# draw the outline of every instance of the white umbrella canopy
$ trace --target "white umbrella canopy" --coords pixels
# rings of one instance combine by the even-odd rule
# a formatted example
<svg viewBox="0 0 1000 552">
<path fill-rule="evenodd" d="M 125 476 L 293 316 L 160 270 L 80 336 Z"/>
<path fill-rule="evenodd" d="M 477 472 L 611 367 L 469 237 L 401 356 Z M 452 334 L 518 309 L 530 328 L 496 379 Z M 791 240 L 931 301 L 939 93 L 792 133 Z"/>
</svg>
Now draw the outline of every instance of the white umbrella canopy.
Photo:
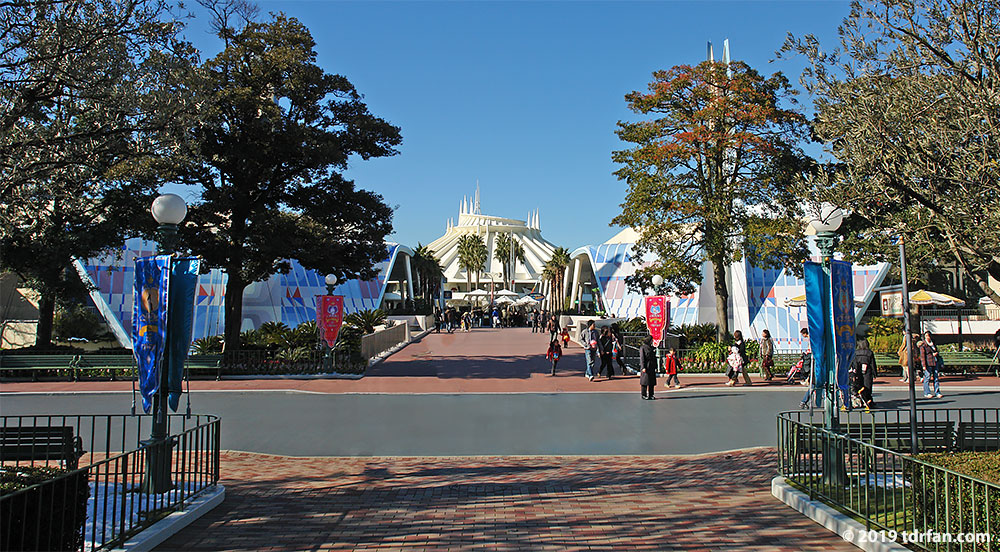
<svg viewBox="0 0 1000 552">
<path fill-rule="evenodd" d="M 480 289 L 476 289 L 465 294 L 464 297 L 485 297 L 489 295 L 487 291 Z"/>
<path fill-rule="evenodd" d="M 530 306 L 534 305 L 538 303 L 538 301 L 528 296 L 525 296 L 515 301 L 514 305 L 519 306 Z"/>
<path fill-rule="evenodd" d="M 958 307 L 966 305 L 964 301 L 955 297 L 942 293 L 920 290 L 921 291 L 912 292 L 909 299 L 911 304 L 923 306 L 929 305 L 948 306 L 954 306 Z"/>
<path fill-rule="evenodd" d="M 515 292 L 505 289 L 503 289 L 495 293 L 496 296 L 501 297 L 509 297 L 513 298 L 515 297 L 519 297 L 519 294 Z"/>
<path fill-rule="evenodd" d="M 502 296 L 496 299 L 496 303 L 501 304 L 513 303 L 514 301 L 511 297 L 507 296 Z"/>
</svg>

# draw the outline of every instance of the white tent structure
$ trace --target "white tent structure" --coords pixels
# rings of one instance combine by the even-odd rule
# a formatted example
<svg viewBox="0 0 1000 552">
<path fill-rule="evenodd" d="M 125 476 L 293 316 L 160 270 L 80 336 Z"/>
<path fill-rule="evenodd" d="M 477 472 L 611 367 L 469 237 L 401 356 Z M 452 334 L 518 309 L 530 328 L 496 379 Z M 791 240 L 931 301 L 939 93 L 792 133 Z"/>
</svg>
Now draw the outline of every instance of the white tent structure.
<svg viewBox="0 0 1000 552">
<path fill-rule="evenodd" d="M 445 234 L 427 245 L 436 255 L 444 268 L 445 285 L 443 289 L 459 292 L 469 292 L 468 273 L 458 265 L 458 242 L 462 236 L 470 234 L 482 236 L 488 252 L 485 268 L 479 275 L 480 287 L 498 291 L 506 286 L 512 289 L 515 297 L 529 290 L 539 291 L 544 264 L 551 258 L 555 246 L 543 238 L 540 230 L 539 213 L 537 209 L 529 213 L 525 220 L 506 218 L 483 214 L 480 205 L 480 193 L 478 184 L 473 198 L 462 198 L 457 223 L 452 219 L 448 220 Z M 507 235 L 520 244 L 524 251 L 524 262 L 518 261 L 514 264 L 514 284 L 503 281 L 503 262 L 493 258 L 497 239 L 501 235 Z M 476 275 L 472 274 L 472 281 L 475 288 Z"/>
</svg>

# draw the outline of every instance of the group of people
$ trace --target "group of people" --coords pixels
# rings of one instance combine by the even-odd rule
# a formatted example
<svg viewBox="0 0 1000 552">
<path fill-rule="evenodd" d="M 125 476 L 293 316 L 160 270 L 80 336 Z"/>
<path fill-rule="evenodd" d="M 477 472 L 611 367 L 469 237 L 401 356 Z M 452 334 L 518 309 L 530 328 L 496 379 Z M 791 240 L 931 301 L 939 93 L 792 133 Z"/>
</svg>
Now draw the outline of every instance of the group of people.
<svg viewBox="0 0 1000 552">
<path fill-rule="evenodd" d="M 944 362 L 933 339 L 932 333 L 928 331 L 923 333 L 923 340 L 918 333 L 911 336 L 910 349 L 916 352 L 916 359 L 923 371 L 922 379 L 924 398 L 942 398 L 943 396 L 940 392 L 940 373 L 944 367 Z M 902 376 L 899 381 L 909 384 L 910 365 L 905 332 L 904 338 L 897 352 L 899 363 L 902 369 Z"/>
</svg>

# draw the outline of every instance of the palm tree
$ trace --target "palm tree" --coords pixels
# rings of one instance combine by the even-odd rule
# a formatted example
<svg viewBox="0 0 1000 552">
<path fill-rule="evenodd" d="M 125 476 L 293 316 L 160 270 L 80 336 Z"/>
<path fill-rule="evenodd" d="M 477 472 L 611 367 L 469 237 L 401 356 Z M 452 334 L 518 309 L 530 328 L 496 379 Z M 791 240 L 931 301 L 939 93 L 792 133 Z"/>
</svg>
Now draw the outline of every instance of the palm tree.
<svg viewBox="0 0 1000 552">
<path fill-rule="evenodd" d="M 432 301 L 433 297 L 435 297 L 440 288 L 444 270 L 434 252 L 427 247 L 418 243 L 411 260 L 416 275 L 418 292 L 428 301 Z"/>
<path fill-rule="evenodd" d="M 551 258 L 545 265 L 545 270 L 548 274 L 548 279 L 552 280 L 552 288 L 554 300 L 553 308 L 559 310 L 565 310 L 565 299 L 563 291 L 565 270 L 569 265 L 571 261 L 569 251 L 565 248 L 559 247 L 554 250 Z"/>
<path fill-rule="evenodd" d="M 494 251 L 494 259 L 501 263 L 505 286 L 510 275 L 510 282 L 509 289 L 513 290 L 514 286 L 513 277 L 514 270 L 517 261 L 525 262 L 524 250 L 522 245 L 507 234 L 498 234 L 495 240 Z M 514 266 L 509 265 L 513 257 Z"/>
<path fill-rule="evenodd" d="M 482 237 L 474 234 L 467 234 L 459 237 L 458 248 L 458 257 L 459 267 L 466 270 L 469 286 L 469 291 L 472 291 L 472 272 L 475 271 L 477 275 L 477 286 L 479 279 L 479 272 L 484 269 L 487 257 L 487 250 Z"/>
</svg>

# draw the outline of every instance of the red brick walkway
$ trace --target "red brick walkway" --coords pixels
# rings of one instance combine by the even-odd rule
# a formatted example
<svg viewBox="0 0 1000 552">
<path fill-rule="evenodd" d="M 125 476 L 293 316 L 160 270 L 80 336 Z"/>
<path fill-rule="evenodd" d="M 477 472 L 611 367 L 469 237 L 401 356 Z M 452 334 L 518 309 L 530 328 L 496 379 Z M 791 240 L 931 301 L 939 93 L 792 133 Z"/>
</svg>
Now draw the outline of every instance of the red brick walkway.
<svg viewBox="0 0 1000 552">
<path fill-rule="evenodd" d="M 228 497 L 223 504 L 163 544 L 158 550 L 589 550 L 857 550 L 773 498 L 768 491 L 776 468 L 773 449 L 755 450 L 690 457 L 572 457 L 292 458 L 233 452 L 224 453 L 222 470 Z"/>
</svg>

